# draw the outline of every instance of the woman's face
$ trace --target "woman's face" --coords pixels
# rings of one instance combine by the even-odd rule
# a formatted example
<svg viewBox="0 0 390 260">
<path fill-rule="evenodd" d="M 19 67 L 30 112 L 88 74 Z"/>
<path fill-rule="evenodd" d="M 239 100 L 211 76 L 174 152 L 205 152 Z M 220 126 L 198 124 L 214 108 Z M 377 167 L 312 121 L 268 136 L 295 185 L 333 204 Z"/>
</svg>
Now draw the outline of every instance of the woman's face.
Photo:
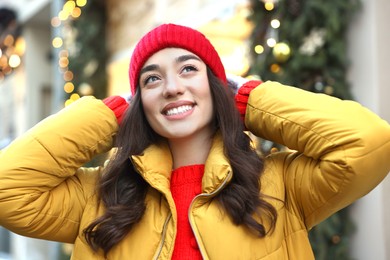
<svg viewBox="0 0 390 260">
<path fill-rule="evenodd" d="M 190 138 L 200 135 L 205 135 L 205 137 L 210 137 L 212 130 L 211 122 L 213 117 L 213 110 L 212 99 L 207 74 L 207 68 L 205 63 L 196 55 L 186 50 L 178 48 L 167 48 L 157 52 L 148 59 L 141 70 L 139 82 L 140 83 L 141 99 L 146 117 L 150 125 L 156 133 L 170 140 L 177 139 Z"/>
</svg>

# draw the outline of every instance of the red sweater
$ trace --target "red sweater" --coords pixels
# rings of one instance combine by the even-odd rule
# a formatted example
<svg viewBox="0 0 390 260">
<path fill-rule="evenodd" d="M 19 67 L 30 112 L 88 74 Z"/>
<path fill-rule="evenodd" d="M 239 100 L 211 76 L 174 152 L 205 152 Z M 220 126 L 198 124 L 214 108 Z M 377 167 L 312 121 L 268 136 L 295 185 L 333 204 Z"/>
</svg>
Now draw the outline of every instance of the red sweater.
<svg viewBox="0 0 390 260">
<path fill-rule="evenodd" d="M 204 165 L 192 165 L 190 166 L 186 166 L 173 170 L 171 177 L 171 181 L 170 186 L 173 198 L 175 202 L 178 218 L 177 229 L 177 233 L 172 259 L 188 260 L 191 259 L 202 259 L 196 240 L 189 223 L 188 216 L 188 211 L 191 202 L 195 196 L 201 193 L 201 184 L 204 171 Z"/>
</svg>

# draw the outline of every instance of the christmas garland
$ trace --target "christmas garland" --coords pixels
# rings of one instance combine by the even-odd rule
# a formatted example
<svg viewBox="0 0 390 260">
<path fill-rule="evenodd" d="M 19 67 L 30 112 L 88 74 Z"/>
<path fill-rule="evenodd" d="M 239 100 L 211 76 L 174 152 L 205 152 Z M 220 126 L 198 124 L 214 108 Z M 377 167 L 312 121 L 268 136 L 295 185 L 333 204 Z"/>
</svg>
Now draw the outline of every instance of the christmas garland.
<svg viewBox="0 0 390 260">
<path fill-rule="evenodd" d="M 346 79 L 346 74 L 349 64 L 347 53 L 347 44 L 346 33 L 353 16 L 360 6 L 360 2 L 356 0 L 347 0 L 343 1 L 335 0 L 278 0 L 251 0 L 253 12 L 251 18 L 255 25 L 251 38 L 252 56 L 252 65 L 249 73 L 260 75 L 263 80 L 275 80 L 287 84 L 296 86 L 310 91 L 324 93 L 344 99 L 353 99 L 349 89 L 349 84 Z"/>
<path fill-rule="evenodd" d="M 349 84 L 346 78 L 349 62 L 347 55 L 347 43 L 346 34 L 354 14 L 361 8 L 361 3 L 357 0 L 346 0 L 342 1 L 336 0 L 251 0 L 252 14 L 250 18 L 255 25 L 251 38 L 251 66 L 248 74 L 261 76 L 262 80 L 273 80 L 314 92 L 323 93 L 345 99 L 352 99 Z M 333 215 L 312 229 L 309 233 L 310 242 L 317 260 L 350 259 L 349 252 L 349 239 L 355 228 L 348 214 L 348 207 Z M 268 154 L 274 149 L 284 149 L 279 145 L 266 140 L 259 140 L 259 148 L 264 154 Z"/>
<path fill-rule="evenodd" d="M 106 68 L 108 56 L 106 48 L 106 15 L 105 0 L 89 0 L 82 10 L 82 13 L 78 19 L 74 19 L 71 24 L 73 39 L 70 47 L 68 44 L 69 52 L 69 70 L 73 72 L 73 77 L 72 81 L 75 87 L 75 91 L 82 95 L 93 95 L 98 98 L 106 98 L 108 78 Z"/>
</svg>

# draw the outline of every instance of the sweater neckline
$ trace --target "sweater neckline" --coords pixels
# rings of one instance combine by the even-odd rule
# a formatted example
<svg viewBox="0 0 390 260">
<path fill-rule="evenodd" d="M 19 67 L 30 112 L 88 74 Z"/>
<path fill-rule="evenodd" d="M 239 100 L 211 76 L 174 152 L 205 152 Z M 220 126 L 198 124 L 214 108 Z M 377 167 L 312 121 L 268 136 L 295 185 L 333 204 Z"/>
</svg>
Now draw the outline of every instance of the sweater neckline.
<svg viewBox="0 0 390 260">
<path fill-rule="evenodd" d="M 174 185 L 180 185 L 180 184 L 188 182 L 201 181 L 202 177 L 203 177 L 205 165 L 203 164 L 197 164 L 193 165 L 183 166 L 173 170 L 171 176 L 171 186 Z"/>
</svg>

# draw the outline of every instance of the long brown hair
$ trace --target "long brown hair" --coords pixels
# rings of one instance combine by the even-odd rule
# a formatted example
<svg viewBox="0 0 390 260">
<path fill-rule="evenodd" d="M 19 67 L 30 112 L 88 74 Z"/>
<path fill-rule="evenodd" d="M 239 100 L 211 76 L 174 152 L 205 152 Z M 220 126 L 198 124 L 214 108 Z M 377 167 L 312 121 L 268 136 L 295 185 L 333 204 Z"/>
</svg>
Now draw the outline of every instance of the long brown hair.
<svg viewBox="0 0 390 260">
<path fill-rule="evenodd" d="M 139 155 L 150 145 L 159 141 L 161 137 L 155 133 L 146 120 L 143 110 L 139 91 L 137 91 L 125 116 L 116 138 L 117 152 L 99 181 L 98 186 L 99 197 L 103 203 L 106 209 L 105 213 L 89 225 L 84 231 L 87 241 L 93 250 L 102 249 L 106 255 L 114 245 L 121 241 L 143 216 L 145 209 L 145 198 L 148 185 L 135 170 L 130 162 L 129 155 Z M 214 107 L 214 124 L 220 130 L 224 144 L 224 152 L 230 163 L 233 170 L 233 177 L 229 185 L 215 197 L 223 208 L 231 217 L 236 225 L 244 225 L 262 237 L 274 228 L 277 217 L 277 213 L 274 207 L 263 199 L 259 180 L 263 170 L 263 160 L 251 146 L 249 137 L 244 132 L 243 124 L 234 102 L 233 95 L 209 69 L 207 70 Z M 254 215 L 258 215 L 269 218 L 271 225 L 270 230 L 266 230 L 264 226 L 255 220 Z"/>
</svg>

